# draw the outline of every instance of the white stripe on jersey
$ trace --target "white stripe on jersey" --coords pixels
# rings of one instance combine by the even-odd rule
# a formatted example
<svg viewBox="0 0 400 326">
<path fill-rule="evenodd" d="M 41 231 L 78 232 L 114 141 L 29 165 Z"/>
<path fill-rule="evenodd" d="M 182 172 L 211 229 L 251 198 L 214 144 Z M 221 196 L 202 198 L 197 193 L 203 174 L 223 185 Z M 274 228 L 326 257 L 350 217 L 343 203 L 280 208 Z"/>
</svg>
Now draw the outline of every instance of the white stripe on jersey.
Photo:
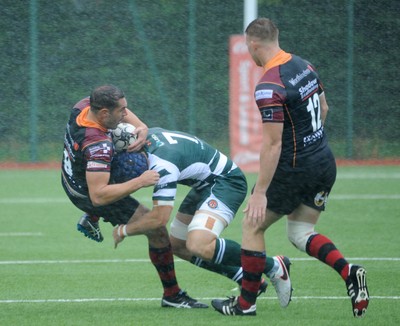
<svg viewBox="0 0 400 326">
<path fill-rule="evenodd" d="M 198 162 L 188 166 L 188 167 L 182 170 L 178 178 L 178 180 L 183 180 L 187 179 L 200 180 L 202 181 L 206 179 L 211 173 L 210 167 L 205 163 L 202 163 Z"/>
<path fill-rule="evenodd" d="M 169 174 L 162 176 L 156 185 L 160 186 L 161 185 L 176 182 L 177 180 L 177 176 L 180 173 L 178 168 L 172 163 L 166 160 L 164 160 L 153 154 L 149 153 L 148 152 L 149 168 L 152 170 L 159 172 L 163 170 L 168 170 Z M 161 188 L 157 190 L 157 191 L 153 193 L 153 198 L 162 197 L 167 197 L 175 199 L 177 188 Z"/>
<path fill-rule="evenodd" d="M 217 165 L 213 172 L 214 175 L 218 175 L 222 173 L 227 163 L 228 159 L 224 154 L 220 153 L 220 157 Z"/>
<path fill-rule="evenodd" d="M 162 188 L 153 193 L 153 197 L 164 197 L 175 198 L 176 192 L 177 191 L 176 188 Z M 160 182 L 158 182 L 158 186 L 160 184 Z M 162 185 L 164 182 L 161 183 Z"/>
<path fill-rule="evenodd" d="M 193 182 L 192 187 L 199 189 L 210 184 L 204 181 L 212 174 L 215 175 L 220 175 L 224 170 L 227 164 L 228 160 L 227 156 L 221 153 L 219 155 L 218 161 L 213 171 L 211 171 L 210 165 L 214 165 L 213 160 L 209 163 L 196 162 L 188 166 L 180 172 L 179 167 L 167 160 L 161 158 L 154 154 L 150 153 L 148 155 L 150 169 L 154 170 L 158 172 L 166 171 L 169 172 L 161 177 L 157 184 L 157 191 L 153 193 L 153 198 L 167 197 L 171 198 L 175 198 L 177 189 L 166 187 L 166 185 L 183 180 L 192 180 Z M 231 170 L 236 168 L 236 164 L 232 164 Z"/>
</svg>

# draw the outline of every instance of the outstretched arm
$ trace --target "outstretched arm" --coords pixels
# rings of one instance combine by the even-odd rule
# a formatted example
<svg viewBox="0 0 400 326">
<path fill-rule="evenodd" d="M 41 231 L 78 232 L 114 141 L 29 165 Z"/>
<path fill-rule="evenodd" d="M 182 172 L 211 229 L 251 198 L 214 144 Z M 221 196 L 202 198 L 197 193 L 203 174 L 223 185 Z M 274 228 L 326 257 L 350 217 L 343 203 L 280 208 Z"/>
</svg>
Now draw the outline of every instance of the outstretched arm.
<svg viewBox="0 0 400 326">
<path fill-rule="evenodd" d="M 154 230 L 167 225 L 172 211 L 174 207 L 165 205 L 163 206 L 154 206 L 151 211 L 133 220 L 131 219 L 129 223 L 125 225 L 120 225 L 113 230 L 114 243 L 116 248 L 120 242 L 122 242 L 125 237 L 134 235 L 145 234 L 152 230 Z"/>
<path fill-rule="evenodd" d="M 140 176 L 123 183 L 115 184 L 109 184 L 110 174 L 109 172 L 86 172 L 86 176 L 90 198 L 94 206 L 103 206 L 112 203 L 125 197 L 143 187 L 147 187 L 156 184 L 159 179 L 159 174 L 155 171 L 151 170 L 147 170 Z"/>
</svg>

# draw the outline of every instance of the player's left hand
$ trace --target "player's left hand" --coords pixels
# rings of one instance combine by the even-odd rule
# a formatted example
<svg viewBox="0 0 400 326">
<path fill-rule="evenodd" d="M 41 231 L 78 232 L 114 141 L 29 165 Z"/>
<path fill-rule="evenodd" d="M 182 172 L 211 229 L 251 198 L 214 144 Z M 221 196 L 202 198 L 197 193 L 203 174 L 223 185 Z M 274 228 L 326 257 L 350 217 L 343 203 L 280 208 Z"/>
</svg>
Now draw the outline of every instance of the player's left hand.
<svg viewBox="0 0 400 326">
<path fill-rule="evenodd" d="M 138 151 L 144 146 L 148 132 L 148 127 L 138 126 L 133 133 L 136 137 L 136 141 L 127 148 L 127 151 L 130 152 L 134 152 Z"/>
<path fill-rule="evenodd" d="M 119 226 L 116 226 L 113 230 L 114 246 L 115 250 L 117 248 L 118 244 L 122 242 L 124 240 L 124 236 L 120 236 L 118 233 L 118 230 Z"/>
</svg>

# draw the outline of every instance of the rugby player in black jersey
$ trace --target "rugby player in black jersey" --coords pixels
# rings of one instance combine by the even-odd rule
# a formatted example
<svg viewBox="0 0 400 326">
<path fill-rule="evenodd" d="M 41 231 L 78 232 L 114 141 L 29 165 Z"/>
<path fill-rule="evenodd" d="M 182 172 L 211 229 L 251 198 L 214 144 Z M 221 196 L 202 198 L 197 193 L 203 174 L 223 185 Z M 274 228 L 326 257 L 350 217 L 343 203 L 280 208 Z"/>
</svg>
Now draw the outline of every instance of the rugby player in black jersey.
<svg viewBox="0 0 400 326">
<path fill-rule="evenodd" d="M 116 128 L 119 122 L 128 122 L 136 127 L 137 140 L 128 150 L 136 150 L 143 146 L 148 132 L 147 126 L 132 112 L 128 108 L 124 93 L 117 87 L 110 85 L 104 85 L 93 90 L 90 96 L 79 101 L 72 109 L 70 117 L 66 127 L 62 165 L 62 185 L 71 202 L 85 213 L 78 223 L 78 229 L 90 238 L 99 242 L 103 240 L 98 224 L 98 217 L 103 217 L 104 221 L 109 222 L 113 225 L 125 224 L 142 216 L 149 210 L 129 195 L 140 188 L 153 185 L 159 180 L 159 175 L 156 171 L 148 170 L 136 178 L 117 184 L 110 182 L 110 169 L 114 150 L 110 130 Z M 164 289 L 163 298 L 163 306 L 168 307 L 199 308 L 207 308 L 207 306 L 190 297 L 180 289 L 175 275 L 173 255 L 167 229 L 164 225 L 144 233 L 148 239 L 149 245 L 149 256 L 157 271 Z"/>
<path fill-rule="evenodd" d="M 249 24 L 245 32 L 247 46 L 250 54 L 257 65 L 264 68 L 264 73 L 255 89 L 255 100 L 261 115 L 263 138 L 260 153 L 260 166 L 257 180 L 244 211 L 242 246 L 242 265 L 244 273 L 241 295 L 227 300 L 213 300 L 212 304 L 218 312 L 228 315 L 255 315 L 257 293 L 265 260 L 265 245 L 264 234 L 268 227 L 285 215 L 287 216 L 287 237 L 300 250 L 328 265 L 338 273 L 345 282 L 352 304 L 354 317 L 362 317 L 366 311 L 370 300 L 366 282 L 366 271 L 362 266 L 350 264 L 329 238 L 315 231 L 315 226 L 326 205 L 329 194 L 336 178 L 336 166 L 335 159 L 329 147 L 324 129 L 328 108 L 322 83 L 314 67 L 307 61 L 295 55 L 284 51 L 279 47 L 278 29 L 272 21 L 266 18 L 258 18 Z"/>
</svg>

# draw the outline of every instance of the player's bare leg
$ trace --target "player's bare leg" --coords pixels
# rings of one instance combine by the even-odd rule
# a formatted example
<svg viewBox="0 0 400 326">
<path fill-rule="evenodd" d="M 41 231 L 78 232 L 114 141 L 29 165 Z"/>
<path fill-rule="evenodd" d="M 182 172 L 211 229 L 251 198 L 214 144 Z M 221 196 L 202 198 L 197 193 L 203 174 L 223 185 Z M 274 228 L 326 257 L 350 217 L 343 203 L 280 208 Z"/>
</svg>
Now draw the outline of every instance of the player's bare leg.
<svg viewBox="0 0 400 326">
<path fill-rule="evenodd" d="M 364 317 L 369 303 L 369 294 L 366 279 L 366 270 L 361 266 L 349 264 L 341 252 L 337 249 L 335 245 L 330 239 L 314 230 L 314 228 L 320 216 L 320 212 L 310 207 L 301 204 L 293 213 L 288 216 L 287 229 L 289 240 L 300 250 L 328 265 L 338 273 L 345 282 L 348 294 L 351 299 L 353 314 L 356 317 Z"/>
</svg>

